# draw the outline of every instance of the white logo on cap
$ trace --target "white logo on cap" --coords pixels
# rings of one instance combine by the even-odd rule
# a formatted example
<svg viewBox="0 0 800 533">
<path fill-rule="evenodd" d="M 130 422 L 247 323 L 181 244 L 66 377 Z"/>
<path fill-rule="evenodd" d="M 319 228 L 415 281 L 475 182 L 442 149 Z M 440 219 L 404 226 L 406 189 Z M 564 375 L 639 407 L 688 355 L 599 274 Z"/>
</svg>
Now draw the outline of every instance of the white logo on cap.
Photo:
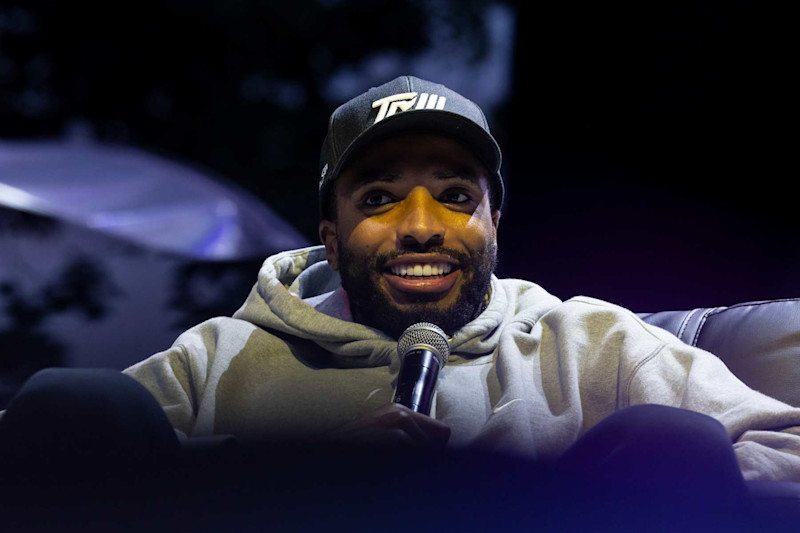
<svg viewBox="0 0 800 533">
<path fill-rule="evenodd" d="M 372 108 L 379 108 L 375 123 L 379 122 L 385 118 L 393 115 L 399 111 L 406 111 L 413 108 L 414 110 L 425 109 L 432 109 L 443 110 L 446 101 L 446 97 L 425 93 L 419 94 L 415 92 L 410 92 L 406 93 L 400 93 L 382 98 L 373 102 Z"/>
</svg>

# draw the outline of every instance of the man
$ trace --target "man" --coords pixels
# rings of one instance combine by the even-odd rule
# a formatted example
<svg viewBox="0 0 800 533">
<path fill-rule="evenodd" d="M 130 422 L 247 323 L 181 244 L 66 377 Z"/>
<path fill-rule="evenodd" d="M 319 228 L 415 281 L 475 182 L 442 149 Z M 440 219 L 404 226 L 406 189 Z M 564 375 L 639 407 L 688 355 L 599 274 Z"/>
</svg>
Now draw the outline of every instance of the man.
<svg viewBox="0 0 800 533">
<path fill-rule="evenodd" d="M 309 514 L 297 509 L 298 501 L 349 509 L 372 527 L 384 510 L 396 518 L 396 502 L 426 509 L 426 516 L 451 526 L 514 524 L 523 516 L 538 523 L 554 507 L 562 517 L 584 509 L 569 503 L 600 498 L 600 506 L 627 514 L 630 502 L 647 506 L 640 525 L 648 528 L 656 510 L 671 525 L 710 505 L 713 525 L 720 525 L 719 503 L 728 514 L 744 501 L 745 479 L 800 480 L 800 410 L 751 390 L 732 375 L 719 359 L 639 320 L 635 314 L 611 304 L 582 296 L 563 302 L 532 282 L 494 277 L 497 236 L 504 196 L 500 150 L 478 105 L 443 86 L 406 75 L 372 89 L 339 107 L 331 116 L 321 156 L 319 189 L 321 246 L 283 252 L 267 259 L 245 304 L 231 317 L 212 318 L 182 334 L 171 348 L 124 370 L 151 393 L 188 447 L 206 437 L 231 436 L 240 442 L 278 444 L 265 455 L 268 473 L 243 459 L 250 481 L 266 487 L 271 507 L 259 496 L 251 503 L 273 517 L 287 504 L 302 516 L 290 513 L 292 527 Z M 451 356 L 442 371 L 430 417 L 391 403 L 398 370 L 397 338 L 409 325 L 425 321 L 439 325 L 450 338 Z M 106 427 L 105 437 L 124 456 L 133 454 L 142 441 L 159 440 L 170 453 L 174 446 L 160 431 L 140 432 L 143 418 L 155 418 L 145 398 L 123 419 L 107 408 L 87 423 L 86 415 L 119 387 L 111 375 L 101 375 L 102 391 L 69 410 L 68 427 L 82 422 L 86 435 Z M 53 449 L 48 425 L 40 423 L 41 392 L 57 414 L 66 397 L 74 397 L 75 382 L 48 374 L 33 381 L 0 425 L 13 449 L 23 456 L 30 443 L 24 432 L 41 431 L 44 450 Z M 365 488 L 387 492 L 388 507 L 363 504 Z M 213 461 L 191 466 L 193 483 L 206 484 Z M 292 458 L 292 445 L 314 445 L 312 453 Z M 389 453 L 390 463 L 373 460 L 378 451 Z M 54 395 L 52 380 L 70 389 Z M 530 491 L 541 473 L 543 492 Z M 477 463 L 459 453 L 481 453 Z M 524 462 L 503 463 L 503 457 L 524 458 Z M 422 456 L 404 454 L 408 449 L 424 451 Z M 454 453 L 438 461 L 442 449 Z M 347 456 L 347 468 L 334 466 Z M 653 509 L 662 497 L 669 505 Z M 413 512 L 403 523 L 414 524 Z"/>
<path fill-rule="evenodd" d="M 339 107 L 331 116 L 321 156 L 319 189 L 321 246 L 284 252 L 267 259 L 245 304 L 230 318 L 214 318 L 180 335 L 173 347 L 125 370 L 156 397 L 175 429 L 186 438 L 228 434 L 243 443 L 314 443 L 320 446 L 310 456 L 349 463 L 335 478 L 350 479 L 363 469 L 377 472 L 368 484 L 396 494 L 395 471 L 406 470 L 416 495 L 399 501 L 410 504 L 429 498 L 457 509 L 464 502 L 489 501 L 518 474 L 525 480 L 511 517 L 528 521 L 551 515 L 580 517 L 571 525 L 586 526 L 603 512 L 613 521 L 641 512 L 632 526 L 650 527 L 652 521 L 671 526 L 743 526 L 738 512 L 747 501 L 744 479 L 800 480 L 800 410 L 747 388 L 714 355 L 684 344 L 668 332 L 646 324 L 626 309 L 583 296 L 563 302 L 532 282 L 494 277 L 497 237 L 504 194 L 500 152 L 481 110 L 469 100 L 441 85 L 405 75 L 372 89 Z M 441 374 L 430 417 L 391 402 L 398 370 L 397 339 L 406 328 L 418 322 L 434 322 L 450 337 L 451 355 Z M 471 459 L 449 454 L 444 472 L 433 475 L 435 455 L 403 463 L 407 449 L 484 452 L 490 474 L 473 472 Z M 489 457 L 523 457 L 526 463 L 498 466 Z M 389 450 L 391 468 L 366 458 Z M 582 518 L 587 500 L 596 504 L 588 519 Z M 488 505 L 490 511 L 507 507 L 512 499 Z"/>
<path fill-rule="evenodd" d="M 478 105 L 443 86 L 406 75 L 372 89 L 339 107 L 331 116 L 320 164 L 321 246 L 281 253 L 266 260 L 250 296 L 232 318 L 215 318 L 182 334 L 172 348 L 125 370 L 157 398 L 175 428 L 184 436 L 232 435 L 244 441 L 333 439 L 446 445 L 450 448 L 510 452 L 546 462 L 555 461 L 602 420 L 633 405 L 655 404 L 708 415 L 723 424 L 745 479 L 800 480 L 800 411 L 747 388 L 714 355 L 686 345 L 667 332 L 643 323 L 631 311 L 583 296 L 562 302 L 532 282 L 493 277 L 503 193 L 500 150 Z M 391 403 L 397 369 L 396 339 L 407 326 L 422 321 L 437 323 L 450 337 L 452 355 L 441 376 L 430 418 Z"/>
</svg>

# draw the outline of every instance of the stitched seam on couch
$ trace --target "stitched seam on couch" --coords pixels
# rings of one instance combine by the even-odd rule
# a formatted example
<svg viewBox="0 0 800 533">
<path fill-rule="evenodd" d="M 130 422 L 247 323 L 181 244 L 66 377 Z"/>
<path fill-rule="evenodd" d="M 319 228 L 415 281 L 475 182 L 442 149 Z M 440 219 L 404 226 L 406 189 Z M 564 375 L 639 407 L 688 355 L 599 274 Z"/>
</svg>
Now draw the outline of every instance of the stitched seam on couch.
<svg viewBox="0 0 800 533">
<path fill-rule="evenodd" d="M 681 324 L 678 331 L 677 336 L 679 339 L 683 340 L 682 336 L 687 326 L 693 315 L 702 308 L 696 308 L 691 311 L 684 319 Z"/>
<path fill-rule="evenodd" d="M 716 308 L 719 309 L 715 312 L 721 312 L 727 309 L 747 307 L 753 307 L 770 304 L 776 303 L 795 302 L 800 302 L 800 298 L 788 298 L 782 299 L 769 300 L 754 302 L 745 302 L 737 304 L 732 305 L 728 307 Z"/>
<path fill-rule="evenodd" d="M 795 302 L 800 303 L 800 298 L 781 298 L 776 300 L 765 300 L 758 302 L 743 302 L 739 304 L 735 304 L 728 307 L 716 307 L 709 311 L 703 321 L 704 322 L 706 317 L 713 315 L 717 315 L 726 311 L 729 309 L 741 309 L 745 307 L 757 307 L 760 305 L 767 305 L 777 303 Z M 699 328 L 696 332 L 700 333 Z M 701 323 L 700 327 L 702 327 Z"/>
<path fill-rule="evenodd" d="M 714 307 L 716 308 L 709 309 L 702 317 L 695 333 L 694 338 L 692 342 L 692 346 L 697 346 L 698 339 L 704 325 L 707 319 L 710 315 L 716 311 L 721 310 L 726 308 L 724 307 Z"/>
</svg>

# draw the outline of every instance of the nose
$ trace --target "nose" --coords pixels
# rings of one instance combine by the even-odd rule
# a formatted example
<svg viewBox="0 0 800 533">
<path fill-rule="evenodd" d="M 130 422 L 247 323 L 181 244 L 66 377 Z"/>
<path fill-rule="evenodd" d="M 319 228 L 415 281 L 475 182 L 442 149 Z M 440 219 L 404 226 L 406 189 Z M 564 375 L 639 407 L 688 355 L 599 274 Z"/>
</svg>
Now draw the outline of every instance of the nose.
<svg viewBox="0 0 800 533">
<path fill-rule="evenodd" d="M 445 226 L 442 220 L 440 211 L 442 207 L 431 195 L 426 187 L 415 187 L 404 199 L 401 213 L 401 219 L 397 226 L 397 237 L 401 248 L 422 249 L 432 246 L 444 244 Z"/>
</svg>

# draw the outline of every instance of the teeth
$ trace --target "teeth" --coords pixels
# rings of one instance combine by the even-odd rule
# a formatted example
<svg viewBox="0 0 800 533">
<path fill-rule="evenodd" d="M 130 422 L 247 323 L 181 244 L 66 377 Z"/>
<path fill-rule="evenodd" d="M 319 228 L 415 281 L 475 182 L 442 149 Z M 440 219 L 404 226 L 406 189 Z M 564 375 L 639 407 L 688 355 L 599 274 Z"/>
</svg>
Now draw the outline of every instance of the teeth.
<svg viewBox="0 0 800 533">
<path fill-rule="evenodd" d="M 407 264 L 391 266 L 391 270 L 393 274 L 401 276 L 431 276 L 442 275 L 450 273 L 452 266 L 448 263 L 429 263 L 427 264 L 417 264 L 411 265 Z"/>
</svg>

